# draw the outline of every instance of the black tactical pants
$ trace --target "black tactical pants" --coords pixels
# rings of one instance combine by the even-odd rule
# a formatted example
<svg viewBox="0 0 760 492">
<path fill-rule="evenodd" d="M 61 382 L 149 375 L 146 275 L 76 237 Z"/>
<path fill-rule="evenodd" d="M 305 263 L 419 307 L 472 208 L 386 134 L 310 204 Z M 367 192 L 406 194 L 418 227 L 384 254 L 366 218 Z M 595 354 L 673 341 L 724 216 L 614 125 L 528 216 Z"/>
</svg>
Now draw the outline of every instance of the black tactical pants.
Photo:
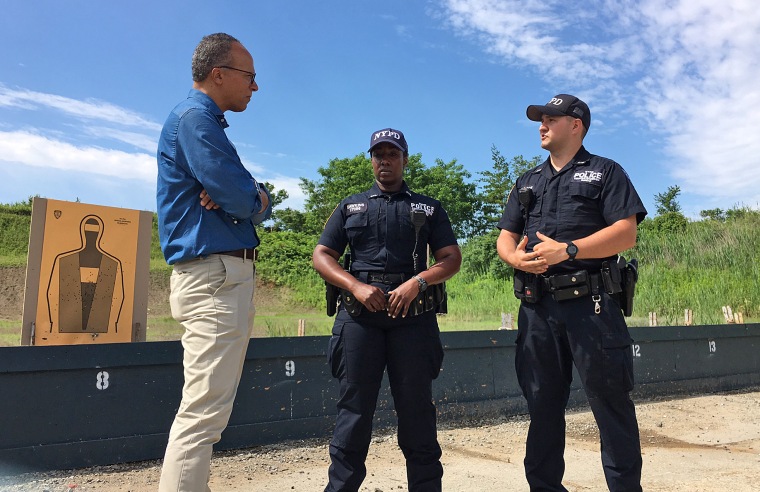
<svg viewBox="0 0 760 492">
<path fill-rule="evenodd" d="M 564 472 L 565 422 L 565 409 L 569 398 L 573 364 L 577 368 L 592 411 L 600 431 L 602 463 L 609 491 L 641 491 L 640 481 L 642 463 L 638 427 L 634 405 L 629 395 L 633 387 L 633 366 L 630 336 L 618 304 L 607 295 L 602 293 L 600 314 L 595 314 L 591 296 L 559 302 L 547 294 L 536 304 L 522 303 L 519 311 L 516 365 L 518 380 L 528 404 L 531 420 L 526 444 L 525 471 L 531 491 L 567 491 L 561 484 Z"/>
<path fill-rule="evenodd" d="M 372 424 L 383 374 L 386 367 L 398 421 L 398 442 L 406 460 L 409 492 L 440 491 L 443 471 L 440 461 L 441 449 L 437 441 L 436 410 L 432 400 L 432 381 L 440 371 L 443 355 L 437 322 L 433 311 L 410 318 L 390 318 L 386 312 L 376 313 L 365 312 L 353 319 L 342 309 L 338 312 L 333 329 L 328 356 L 333 375 L 340 381 L 340 395 L 335 430 L 330 445 L 331 464 L 326 492 L 357 491 L 366 475 L 365 461 L 371 440 Z"/>
</svg>

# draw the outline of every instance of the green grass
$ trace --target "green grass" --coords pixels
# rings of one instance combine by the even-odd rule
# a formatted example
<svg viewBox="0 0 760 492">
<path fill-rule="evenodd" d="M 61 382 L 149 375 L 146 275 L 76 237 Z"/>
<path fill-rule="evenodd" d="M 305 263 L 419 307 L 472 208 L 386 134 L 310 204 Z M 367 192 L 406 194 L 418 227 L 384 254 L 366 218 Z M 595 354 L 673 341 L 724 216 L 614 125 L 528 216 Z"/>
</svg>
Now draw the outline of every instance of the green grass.
<svg viewBox="0 0 760 492">
<path fill-rule="evenodd" d="M 299 319 L 303 319 L 305 323 L 305 335 L 309 336 L 330 335 L 334 319 L 323 314 L 309 314 L 301 315 L 288 313 L 281 315 L 265 315 L 267 316 L 256 315 L 254 322 L 254 336 L 283 337 L 298 336 Z"/>
<path fill-rule="evenodd" d="M 335 317 L 329 317 L 325 314 L 318 313 L 296 314 L 287 314 L 256 316 L 253 329 L 254 337 L 293 337 L 298 336 L 298 321 L 303 318 L 305 325 L 305 335 L 310 336 L 330 335 Z M 450 315 L 438 316 L 438 323 L 442 331 L 456 331 L 497 330 L 501 325 L 501 317 L 490 320 L 474 321 L 463 321 Z M 148 319 L 148 341 L 177 340 L 182 336 L 182 327 L 170 317 Z"/>
<path fill-rule="evenodd" d="M 330 335 L 335 318 L 324 315 L 308 315 L 302 316 L 284 315 L 282 316 L 256 316 L 254 332 L 257 334 L 264 333 L 269 337 L 292 337 L 298 335 L 298 319 L 305 319 L 305 335 L 310 336 Z M 464 321 L 449 315 L 444 315 L 437 317 L 441 331 L 465 331 L 494 330 L 499 329 L 501 322 L 500 316 L 493 319 L 477 321 Z"/>
<path fill-rule="evenodd" d="M 27 262 L 26 252 L 23 256 L 15 255 L 8 255 L 0 254 L 0 268 L 7 267 L 25 267 Z"/>
<path fill-rule="evenodd" d="M 162 341 L 175 340 L 180 339 L 184 331 L 181 325 L 170 316 L 162 317 L 153 317 L 149 316 L 147 321 L 146 340 L 149 341 Z"/>
<path fill-rule="evenodd" d="M 0 320 L 0 346 L 12 346 L 19 345 L 21 334 L 21 327 L 22 325 L 21 320 L 16 321 L 4 320 Z"/>
<path fill-rule="evenodd" d="M 659 324 L 682 324 L 685 309 L 692 309 L 694 324 L 723 324 L 722 306 L 730 306 L 734 312 L 742 312 L 746 319 L 760 317 L 760 265 L 756 260 L 760 255 L 760 214 L 751 214 L 741 220 L 726 222 L 706 221 L 691 223 L 681 234 L 658 235 L 650 231 L 642 231 L 638 244 L 629 256 L 638 257 L 640 265 L 640 277 L 635 303 L 635 315 L 646 316 L 649 311 L 657 312 Z"/>
<path fill-rule="evenodd" d="M 304 315 L 287 314 L 285 315 L 272 315 L 256 316 L 254 323 L 254 337 L 293 337 L 298 336 L 299 319 L 305 319 L 305 336 L 317 336 L 330 335 L 335 317 L 318 314 L 308 314 Z M 147 341 L 164 341 L 179 340 L 184 332 L 181 325 L 170 317 L 149 317 L 146 335 Z M 460 331 L 495 330 L 499 328 L 501 322 L 500 318 L 492 320 L 476 321 L 462 321 L 449 316 L 439 316 L 438 320 L 441 331 Z M 0 346 L 19 346 L 21 329 L 21 321 L 0 320 Z"/>
<path fill-rule="evenodd" d="M 684 325 L 684 309 L 692 309 L 694 325 L 725 324 L 721 307 L 730 306 L 734 312 L 743 312 L 745 324 L 760 319 L 760 231 L 760 213 L 748 211 L 741 218 L 722 222 L 710 220 L 688 223 L 684 231 L 666 234 L 650 226 L 648 220 L 641 225 L 637 247 L 624 253 L 625 258 L 639 258 L 640 280 L 637 286 L 633 317 L 627 319 L 629 326 L 649 326 L 648 312 L 656 312 L 659 326 Z M 329 335 L 334 320 L 324 314 L 324 283 L 311 268 L 310 256 L 315 238 L 307 240 L 295 234 L 267 234 L 261 247 L 262 257 L 257 269 L 258 278 L 267 282 L 284 300 L 272 308 L 262 309 L 255 319 L 254 336 L 297 336 L 299 318 L 306 321 L 306 335 Z M 519 303 L 512 293 L 512 282 L 495 278 L 498 273 L 477 275 L 470 271 L 464 271 L 447 282 L 449 314 L 438 318 L 442 331 L 499 329 L 502 313 L 511 313 L 516 322 Z M 26 261 L 31 207 L 22 204 L 17 206 L 0 205 L 0 267 L 24 267 Z M 183 329 L 170 317 L 151 316 L 148 320 L 147 337 L 149 341 L 179 339 Z M 17 345 L 20 338 L 20 321 L 0 319 L 0 345 Z M 150 266 L 152 274 L 167 275 L 170 270 L 162 258 L 154 225 Z M 485 246 L 492 255 L 490 244 Z"/>
</svg>

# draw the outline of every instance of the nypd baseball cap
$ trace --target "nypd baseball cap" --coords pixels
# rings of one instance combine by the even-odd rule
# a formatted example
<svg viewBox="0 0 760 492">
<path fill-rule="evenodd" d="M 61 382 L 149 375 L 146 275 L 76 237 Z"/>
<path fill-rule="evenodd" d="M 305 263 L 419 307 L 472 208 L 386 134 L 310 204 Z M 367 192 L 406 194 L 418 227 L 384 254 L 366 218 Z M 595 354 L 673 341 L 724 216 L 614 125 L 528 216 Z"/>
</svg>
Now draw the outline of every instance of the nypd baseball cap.
<svg viewBox="0 0 760 492">
<path fill-rule="evenodd" d="M 370 144 L 368 152 L 371 152 L 373 147 L 381 143 L 386 142 L 391 143 L 405 153 L 408 153 L 408 145 L 402 132 L 391 128 L 388 128 L 376 131 L 372 133 L 370 140 Z"/>
<path fill-rule="evenodd" d="M 580 119 L 587 132 L 591 122 L 590 111 L 586 103 L 574 96 L 567 94 L 558 94 L 544 105 L 532 105 L 528 106 L 526 112 L 527 116 L 530 120 L 540 122 L 543 115 L 564 116 L 569 116 L 573 118 Z"/>
</svg>

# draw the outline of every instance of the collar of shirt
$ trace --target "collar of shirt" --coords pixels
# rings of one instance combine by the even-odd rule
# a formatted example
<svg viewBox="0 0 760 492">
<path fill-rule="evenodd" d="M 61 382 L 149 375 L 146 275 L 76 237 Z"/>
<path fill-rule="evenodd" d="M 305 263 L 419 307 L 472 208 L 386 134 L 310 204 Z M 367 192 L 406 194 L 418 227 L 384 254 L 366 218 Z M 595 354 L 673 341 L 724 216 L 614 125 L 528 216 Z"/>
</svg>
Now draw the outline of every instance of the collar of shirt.
<svg viewBox="0 0 760 492">
<path fill-rule="evenodd" d="M 402 185 L 399 191 L 391 193 L 388 193 L 381 191 L 376 181 L 373 185 L 368 191 L 369 195 L 369 198 L 387 197 L 391 197 L 399 194 L 404 193 L 409 196 L 411 196 L 411 191 L 408 187 L 405 181 L 402 181 Z"/>
<path fill-rule="evenodd" d="M 188 97 L 196 100 L 200 104 L 206 108 L 215 115 L 223 128 L 229 127 L 224 114 L 215 102 L 205 93 L 196 89 L 191 89 L 188 95 Z"/>
<path fill-rule="evenodd" d="M 551 179 L 554 176 L 558 175 L 575 166 L 589 164 L 592 155 L 586 150 L 584 146 L 581 147 L 573 158 L 558 172 L 554 172 L 551 163 L 551 158 L 547 157 L 543 164 L 536 168 L 533 172 L 535 174 L 543 174 L 547 179 Z"/>
</svg>

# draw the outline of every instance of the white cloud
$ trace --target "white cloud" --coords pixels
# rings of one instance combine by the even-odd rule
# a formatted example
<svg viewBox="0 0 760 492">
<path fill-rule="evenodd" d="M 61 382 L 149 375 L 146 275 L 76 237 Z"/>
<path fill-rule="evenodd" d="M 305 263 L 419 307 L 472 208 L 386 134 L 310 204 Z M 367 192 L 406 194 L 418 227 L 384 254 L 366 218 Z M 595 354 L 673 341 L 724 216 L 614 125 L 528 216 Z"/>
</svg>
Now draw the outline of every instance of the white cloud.
<svg viewBox="0 0 760 492">
<path fill-rule="evenodd" d="M 126 143 L 133 146 L 148 152 L 155 154 L 157 150 L 157 145 L 159 134 L 151 135 L 114 129 L 105 127 L 87 127 L 83 129 L 86 134 L 100 138 L 106 138 Z"/>
<path fill-rule="evenodd" d="M 589 0 L 579 3 L 550 0 L 443 0 L 445 14 L 452 29 L 463 36 L 475 38 L 486 50 L 511 65 L 528 67 L 555 86 L 568 87 L 590 103 L 596 114 L 612 119 L 616 101 L 625 100 L 645 101 L 637 115 L 662 137 L 671 173 L 685 192 L 710 197 L 739 198 L 754 207 L 760 187 L 760 169 L 755 161 L 760 153 L 760 142 L 752 116 L 760 104 L 760 92 L 757 88 L 760 72 L 760 12 L 753 0 L 718 2 L 711 0 L 677 0 L 666 2 L 659 0 Z"/>
<path fill-rule="evenodd" d="M 241 156 L 241 161 L 246 169 L 251 173 L 254 178 L 259 179 L 259 176 L 264 172 L 264 168 L 260 164 L 252 162 L 246 158 Z"/>
<path fill-rule="evenodd" d="M 702 0 L 675 1 L 669 9 L 662 9 L 652 0 L 641 5 L 645 21 L 642 37 L 653 39 L 667 39 L 662 43 L 650 43 L 655 61 L 648 76 L 641 79 L 639 86 L 649 102 L 647 109 L 655 118 L 655 129 L 665 134 L 669 147 L 668 151 L 675 163 L 673 175 L 685 184 L 681 187 L 686 191 L 709 196 L 757 198 L 760 185 L 760 170 L 753 162 L 760 153 L 760 145 L 752 115 L 760 105 L 760 91 L 756 88 L 760 76 L 760 11 L 752 1 L 715 2 Z"/>
<path fill-rule="evenodd" d="M 156 178 L 156 163 L 154 155 L 139 153 L 129 153 L 117 150 L 85 146 L 81 147 L 65 142 L 27 131 L 12 131 L 8 132 L 0 132 L 0 161 L 8 165 L 21 164 L 38 167 L 59 169 L 78 173 L 82 172 L 154 182 Z"/>
<path fill-rule="evenodd" d="M 288 192 L 289 197 L 280 205 L 278 209 L 290 208 L 298 210 L 303 210 L 306 198 L 306 196 L 300 188 L 300 179 L 281 175 L 276 175 L 272 177 L 263 176 L 256 178 L 271 183 L 277 190 L 282 189 Z"/>
<path fill-rule="evenodd" d="M 446 0 L 445 5 L 451 27 L 460 34 L 477 38 L 488 52 L 498 56 L 508 62 L 528 66 L 544 76 L 565 80 L 577 78 L 578 73 L 593 74 L 596 81 L 613 78 L 621 68 L 612 63 L 617 59 L 629 55 L 622 52 L 619 45 L 602 45 L 591 39 L 581 39 L 578 34 L 584 32 L 594 32 L 593 25 L 604 25 L 604 21 L 593 16 L 605 13 L 599 9 L 599 0 L 575 4 L 570 2 L 519 0 Z M 563 26 L 566 34 L 571 34 L 577 42 L 567 43 L 562 40 Z M 572 19 L 572 22 L 561 22 L 557 19 Z M 596 3 L 598 8 L 589 8 Z M 577 26 L 585 26 L 582 30 Z"/>
<path fill-rule="evenodd" d="M 140 127 L 150 131 L 159 132 L 162 126 L 130 110 L 106 102 L 93 99 L 82 101 L 62 96 L 23 89 L 11 89 L 0 84 L 0 107 L 16 107 L 29 110 L 52 108 L 63 112 L 69 115 L 88 120 L 97 120 L 125 126 Z"/>
<path fill-rule="evenodd" d="M 150 188 L 154 188 L 156 180 L 156 150 L 160 126 L 129 110 L 101 101 L 81 101 L 61 96 L 20 89 L 9 89 L 0 83 L 0 106 L 49 113 L 52 108 L 80 120 L 97 121 L 98 125 L 76 123 L 64 125 L 64 129 L 20 128 L 13 124 L 0 122 L 0 166 L 31 166 L 39 169 L 60 170 L 65 172 L 75 193 L 84 196 L 95 183 L 109 182 L 108 190 L 120 189 L 119 185 L 112 182 L 113 178 L 141 180 Z M 264 167 L 243 156 L 243 164 L 257 179 L 270 182 L 278 189 L 287 190 L 289 197 L 282 206 L 302 210 L 306 198 L 300 187 L 300 179 L 277 174 L 269 177 Z M 96 139 L 103 141 L 104 145 L 109 145 L 115 141 L 126 143 L 144 152 L 128 152 L 91 144 Z M 81 180 L 81 190 L 77 190 L 76 179 Z M 273 156 L 284 157 L 284 154 L 263 154 Z M 256 147 L 242 143 L 239 147 Z M 55 121 L 47 120 L 47 125 L 53 125 Z"/>
<path fill-rule="evenodd" d="M 127 179 L 137 179 L 155 186 L 156 174 L 156 162 L 154 153 L 129 153 L 117 150 L 88 146 L 78 146 L 47 136 L 27 131 L 0 131 L 0 166 L 25 165 L 40 168 L 49 168 L 65 171 L 75 175 L 84 173 Z M 277 189 L 285 189 L 290 196 L 281 207 L 290 207 L 299 210 L 303 209 L 306 197 L 300 187 L 300 179 L 277 174 L 273 176 L 267 176 L 263 168 L 247 163 L 246 167 L 250 169 L 257 179 L 270 182 Z M 93 179 L 82 174 L 82 186 L 85 190 Z M 155 152 L 155 143 L 152 149 L 146 149 Z"/>
</svg>

